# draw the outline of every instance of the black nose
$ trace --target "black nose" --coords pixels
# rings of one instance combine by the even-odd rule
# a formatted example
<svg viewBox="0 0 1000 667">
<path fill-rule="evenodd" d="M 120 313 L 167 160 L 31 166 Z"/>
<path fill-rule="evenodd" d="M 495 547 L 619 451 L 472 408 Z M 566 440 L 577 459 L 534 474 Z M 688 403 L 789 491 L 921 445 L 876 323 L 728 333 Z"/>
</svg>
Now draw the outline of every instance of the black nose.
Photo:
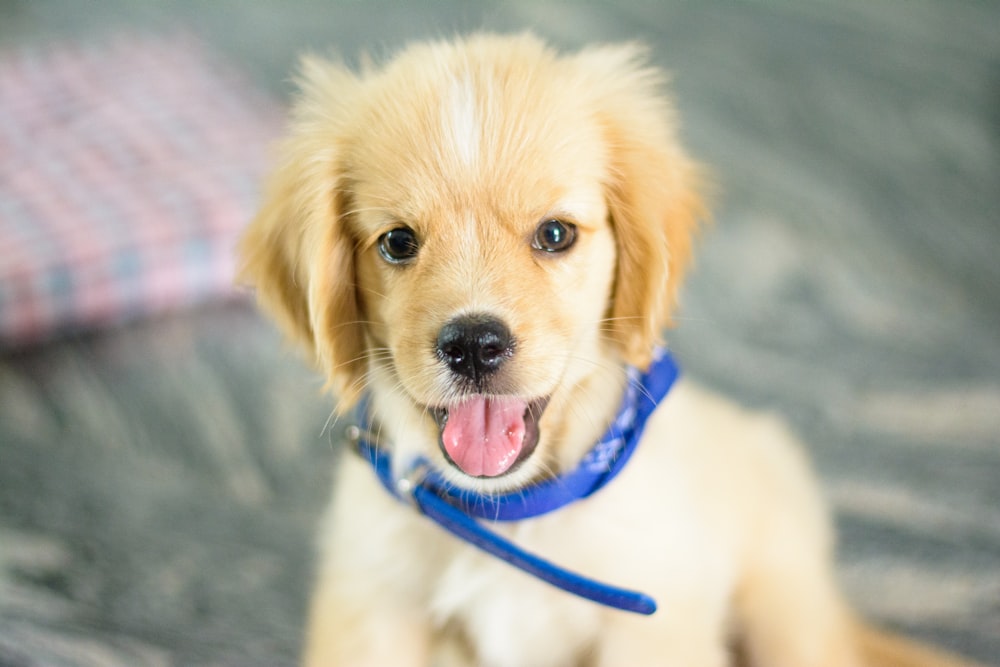
<svg viewBox="0 0 1000 667">
<path fill-rule="evenodd" d="M 512 353 L 514 341 L 510 331 L 503 322 L 491 316 L 475 314 L 458 317 L 450 321 L 441 329 L 437 338 L 437 355 L 453 372 L 478 382 L 486 376 L 498 370 Z"/>
</svg>

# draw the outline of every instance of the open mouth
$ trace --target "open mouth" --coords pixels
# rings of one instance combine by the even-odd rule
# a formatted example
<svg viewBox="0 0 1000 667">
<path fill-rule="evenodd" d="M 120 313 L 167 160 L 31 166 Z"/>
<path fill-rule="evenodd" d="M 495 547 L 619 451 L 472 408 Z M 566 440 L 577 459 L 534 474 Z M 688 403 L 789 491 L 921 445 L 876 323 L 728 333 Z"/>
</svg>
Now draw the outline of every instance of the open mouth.
<svg viewBox="0 0 1000 667">
<path fill-rule="evenodd" d="M 450 406 L 430 409 L 440 429 L 439 444 L 448 461 L 467 475 L 482 478 L 498 477 L 511 471 L 530 456 L 536 447 L 539 436 L 538 422 L 548 402 L 548 397 L 531 401 L 511 396 L 472 395 Z"/>
</svg>

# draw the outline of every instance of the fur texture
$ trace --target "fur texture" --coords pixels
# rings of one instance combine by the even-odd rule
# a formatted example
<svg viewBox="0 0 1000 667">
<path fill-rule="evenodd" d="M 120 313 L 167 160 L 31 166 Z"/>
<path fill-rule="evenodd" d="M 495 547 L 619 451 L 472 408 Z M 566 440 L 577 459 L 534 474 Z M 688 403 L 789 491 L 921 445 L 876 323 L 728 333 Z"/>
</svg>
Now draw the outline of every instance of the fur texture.
<svg viewBox="0 0 1000 667">
<path fill-rule="evenodd" d="M 532 36 L 481 36 L 411 46 L 385 66 L 358 73 L 314 57 L 303 60 L 291 130 L 261 212 L 242 239 L 243 277 L 256 286 L 260 302 L 317 361 L 345 410 L 366 392 L 383 446 L 393 446 L 398 462 L 417 454 L 428 457 L 457 485 L 486 492 L 511 490 L 575 464 L 602 432 L 620 402 L 626 364 L 644 367 L 673 313 L 703 208 L 700 170 L 681 148 L 662 76 L 635 45 L 597 47 L 560 56 Z M 961 664 L 864 628 L 846 608 L 833 582 L 829 525 L 810 472 L 790 434 L 773 418 L 751 414 L 682 380 L 655 413 L 634 459 L 618 479 L 591 499 L 543 517 L 500 528 L 518 544 L 559 564 L 598 579 L 651 593 L 661 609 L 650 618 L 609 610 L 560 592 L 457 541 L 384 493 L 365 464 L 346 456 L 338 472 L 333 503 L 320 537 L 322 554 L 305 650 L 306 665 L 362 666 L 456 664 L 513 667 L 685 665 L 719 667 L 739 661 L 770 667 Z M 470 476 L 443 453 L 440 417 L 473 395 L 541 402 L 537 442 L 505 475 Z M 441 340 L 446 326 L 472 316 L 500 323 L 511 337 L 488 371 L 463 375 Z M 538 234 L 550 220 L 575 231 L 575 243 L 549 252 Z M 385 234 L 409 229 L 413 254 L 394 259 Z"/>
</svg>

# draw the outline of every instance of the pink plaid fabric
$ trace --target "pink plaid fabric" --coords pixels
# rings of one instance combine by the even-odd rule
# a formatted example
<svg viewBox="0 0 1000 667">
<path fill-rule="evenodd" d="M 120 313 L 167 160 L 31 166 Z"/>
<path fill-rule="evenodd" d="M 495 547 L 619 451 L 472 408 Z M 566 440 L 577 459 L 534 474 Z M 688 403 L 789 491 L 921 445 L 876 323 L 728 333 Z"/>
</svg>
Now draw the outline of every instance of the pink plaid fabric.
<svg viewBox="0 0 1000 667">
<path fill-rule="evenodd" d="M 123 37 L 102 46 L 65 46 L 46 51 L 19 51 L 0 55 L 0 345 L 21 345 L 53 336 L 60 331 L 94 328 L 233 293 L 233 248 L 239 231 L 253 213 L 268 145 L 280 131 L 280 111 L 188 34 L 163 38 Z"/>
</svg>

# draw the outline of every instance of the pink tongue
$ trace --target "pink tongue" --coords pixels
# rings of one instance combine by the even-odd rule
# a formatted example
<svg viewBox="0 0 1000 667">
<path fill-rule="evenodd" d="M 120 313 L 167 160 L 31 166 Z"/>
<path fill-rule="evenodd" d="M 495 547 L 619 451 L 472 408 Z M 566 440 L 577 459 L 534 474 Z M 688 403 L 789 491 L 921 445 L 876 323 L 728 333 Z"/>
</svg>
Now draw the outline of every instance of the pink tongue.
<svg viewBox="0 0 1000 667">
<path fill-rule="evenodd" d="M 515 398 L 477 396 L 449 408 L 447 422 L 442 432 L 442 442 L 449 457 L 465 473 L 478 477 L 493 477 L 503 474 L 514 464 L 522 448 L 525 434 L 524 414 L 527 407 L 526 401 Z"/>
</svg>

